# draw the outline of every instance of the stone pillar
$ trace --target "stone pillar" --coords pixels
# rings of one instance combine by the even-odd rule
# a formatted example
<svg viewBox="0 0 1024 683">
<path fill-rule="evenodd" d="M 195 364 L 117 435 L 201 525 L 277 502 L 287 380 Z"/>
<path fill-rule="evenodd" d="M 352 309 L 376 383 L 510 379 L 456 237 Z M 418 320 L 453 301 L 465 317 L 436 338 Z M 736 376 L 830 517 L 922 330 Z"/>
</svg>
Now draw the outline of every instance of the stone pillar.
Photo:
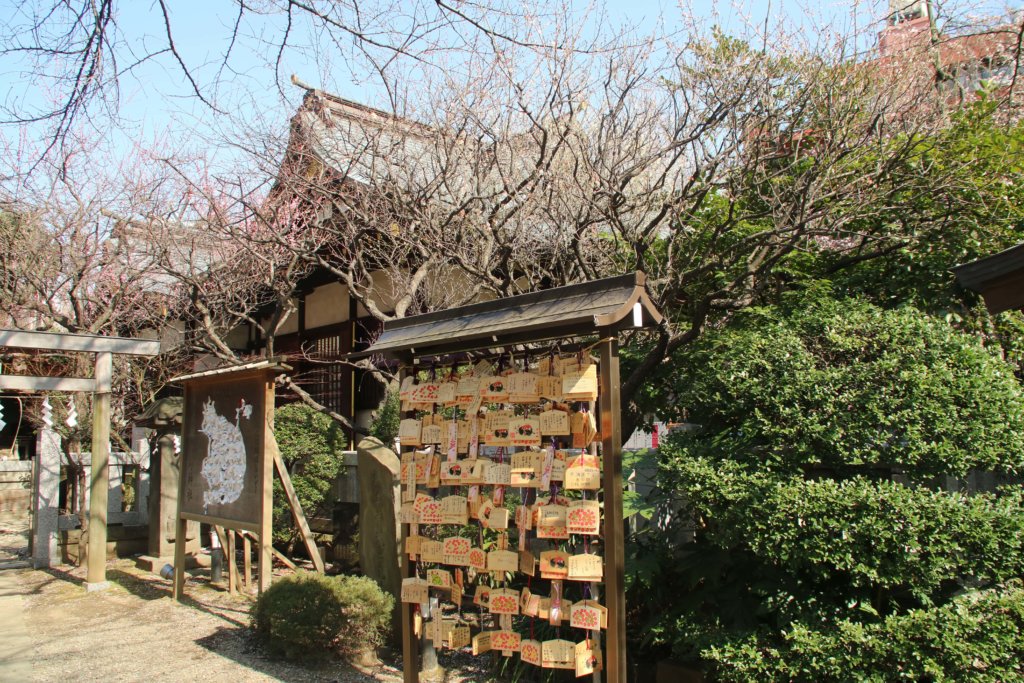
<svg viewBox="0 0 1024 683">
<path fill-rule="evenodd" d="M 132 427 L 130 444 L 133 452 L 136 456 L 136 462 L 140 467 L 136 485 L 136 499 L 139 503 L 138 507 L 139 515 L 137 519 L 139 524 L 148 524 L 149 477 L 148 472 L 150 468 L 150 457 L 149 429 L 137 427 Z"/>
<path fill-rule="evenodd" d="M 157 572 L 165 564 L 173 562 L 177 529 L 177 506 L 180 477 L 180 454 L 176 452 L 176 426 L 170 430 L 157 428 L 159 435 L 155 451 L 150 454 L 149 496 L 147 501 L 148 527 L 147 555 L 140 557 L 137 562 L 138 566 Z M 186 553 L 193 556 L 200 551 L 199 523 L 190 520 L 187 524 Z"/>
<path fill-rule="evenodd" d="M 60 478 L 61 451 L 61 438 L 55 431 L 43 428 L 37 433 L 37 453 L 32 486 L 32 560 L 34 568 L 45 568 L 61 564 L 61 559 L 58 549 L 59 484 Z"/>
<path fill-rule="evenodd" d="M 400 516 L 400 461 L 398 456 L 377 439 L 371 437 L 362 440 L 357 446 L 360 512 L 359 517 L 359 547 L 360 565 L 364 574 L 374 579 L 384 591 L 391 593 L 395 598 L 395 611 L 393 617 L 393 634 L 400 638 L 401 629 L 399 619 L 401 579 Z"/>
</svg>

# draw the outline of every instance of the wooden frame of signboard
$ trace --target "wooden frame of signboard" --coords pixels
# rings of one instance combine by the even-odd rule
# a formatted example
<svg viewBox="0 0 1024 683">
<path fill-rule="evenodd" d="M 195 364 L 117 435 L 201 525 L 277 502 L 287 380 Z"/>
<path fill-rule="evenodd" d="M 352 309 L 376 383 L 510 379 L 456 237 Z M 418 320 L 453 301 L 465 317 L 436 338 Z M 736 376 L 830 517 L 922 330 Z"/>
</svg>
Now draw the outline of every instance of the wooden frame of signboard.
<svg viewBox="0 0 1024 683">
<path fill-rule="evenodd" d="M 323 574 L 324 566 L 278 450 L 272 429 L 275 400 L 274 381 L 276 374 L 291 369 L 274 358 L 244 365 L 192 374 L 174 379 L 184 385 L 185 396 L 182 433 L 182 452 L 174 567 L 184 568 L 186 527 L 188 521 L 204 522 L 230 531 L 225 552 L 231 550 L 234 532 L 250 532 L 258 548 L 258 587 L 261 592 L 270 586 L 272 555 L 273 478 L 276 469 L 316 570 Z M 183 595 L 185 572 L 175 571 L 173 597 L 179 601 Z M 234 558 L 229 556 L 229 587 L 234 588 Z"/>
<path fill-rule="evenodd" d="M 608 619 L 603 676 L 608 683 L 624 683 L 627 679 L 624 580 L 625 567 L 621 447 L 621 418 L 618 335 L 622 331 L 656 326 L 664 321 L 646 292 L 646 275 L 637 273 L 547 290 L 386 322 L 378 340 L 368 349 L 349 358 L 377 356 L 399 361 L 406 372 L 426 368 L 430 361 L 476 352 L 574 340 L 597 338 L 590 346 L 599 352 L 599 386 L 600 442 L 604 459 L 602 487 L 604 492 L 604 583 Z M 413 630 L 415 604 L 401 604 L 404 682 L 415 683 L 419 678 L 419 654 Z M 402 576 L 409 579 L 413 567 L 403 551 Z M 401 543 L 404 549 L 408 526 L 403 523 Z"/>
</svg>

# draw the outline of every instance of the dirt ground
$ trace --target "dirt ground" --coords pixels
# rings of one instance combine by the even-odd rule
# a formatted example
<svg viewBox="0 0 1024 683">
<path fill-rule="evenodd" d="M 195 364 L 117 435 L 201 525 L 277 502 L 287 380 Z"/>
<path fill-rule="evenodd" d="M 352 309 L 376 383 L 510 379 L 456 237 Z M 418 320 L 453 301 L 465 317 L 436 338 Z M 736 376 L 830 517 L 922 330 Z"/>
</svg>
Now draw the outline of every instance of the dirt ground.
<svg viewBox="0 0 1024 683">
<path fill-rule="evenodd" d="M 388 662 L 360 670 L 336 661 L 323 664 L 280 662 L 266 657 L 254 643 L 248 625 L 252 596 L 239 594 L 232 596 L 201 573 L 187 580 L 185 605 L 176 604 L 170 597 L 170 581 L 136 568 L 131 560 L 109 561 L 106 574 L 112 586 L 107 590 L 89 593 L 84 588 L 85 568 L 64 567 L 47 570 L 13 569 L 0 572 L 0 640 L 14 643 L 13 632 L 22 631 L 19 652 L 13 654 L 0 642 L 0 680 L 151 681 L 277 681 L 357 683 L 402 681 L 401 670 Z M 0 546 L 8 557 L 18 556 L 18 529 L 9 519 L 0 519 Z M 450 683 L 486 680 L 486 674 L 464 670 L 442 677 Z"/>
</svg>

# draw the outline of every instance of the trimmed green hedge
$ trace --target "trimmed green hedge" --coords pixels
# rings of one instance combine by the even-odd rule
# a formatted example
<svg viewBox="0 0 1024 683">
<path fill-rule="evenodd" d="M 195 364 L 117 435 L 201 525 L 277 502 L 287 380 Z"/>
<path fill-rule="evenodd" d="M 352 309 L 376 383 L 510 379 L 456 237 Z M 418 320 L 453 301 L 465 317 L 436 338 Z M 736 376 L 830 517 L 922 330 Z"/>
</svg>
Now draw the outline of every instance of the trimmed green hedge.
<svg viewBox="0 0 1024 683">
<path fill-rule="evenodd" d="M 323 658 L 335 652 L 349 659 L 382 644 L 389 631 L 394 598 L 383 592 L 373 580 L 366 577 L 348 576 L 327 577 L 311 573 L 301 573 L 278 580 L 258 598 L 252 613 L 252 625 L 259 640 L 272 655 L 289 659 Z"/>
</svg>

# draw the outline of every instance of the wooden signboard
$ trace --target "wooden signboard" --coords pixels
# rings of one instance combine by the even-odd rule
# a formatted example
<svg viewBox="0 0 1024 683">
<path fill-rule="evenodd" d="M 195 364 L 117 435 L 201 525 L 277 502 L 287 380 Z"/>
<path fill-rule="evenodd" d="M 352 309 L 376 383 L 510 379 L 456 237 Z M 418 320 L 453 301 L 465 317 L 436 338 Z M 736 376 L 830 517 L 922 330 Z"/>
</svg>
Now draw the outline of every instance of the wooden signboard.
<svg viewBox="0 0 1024 683">
<path fill-rule="evenodd" d="M 260 361 L 246 365 L 198 373 L 178 378 L 183 384 L 185 395 L 182 432 L 181 479 L 178 501 L 175 567 L 185 567 L 186 524 L 190 519 L 226 529 L 254 533 L 259 549 L 258 587 L 261 591 L 269 587 L 271 578 L 271 554 L 273 478 L 276 469 L 302 537 L 318 571 L 323 573 L 323 563 L 279 452 L 272 430 L 275 374 L 291 369 L 274 361 Z M 178 570 L 175 574 L 174 597 L 181 600 L 186 572 Z"/>
</svg>

